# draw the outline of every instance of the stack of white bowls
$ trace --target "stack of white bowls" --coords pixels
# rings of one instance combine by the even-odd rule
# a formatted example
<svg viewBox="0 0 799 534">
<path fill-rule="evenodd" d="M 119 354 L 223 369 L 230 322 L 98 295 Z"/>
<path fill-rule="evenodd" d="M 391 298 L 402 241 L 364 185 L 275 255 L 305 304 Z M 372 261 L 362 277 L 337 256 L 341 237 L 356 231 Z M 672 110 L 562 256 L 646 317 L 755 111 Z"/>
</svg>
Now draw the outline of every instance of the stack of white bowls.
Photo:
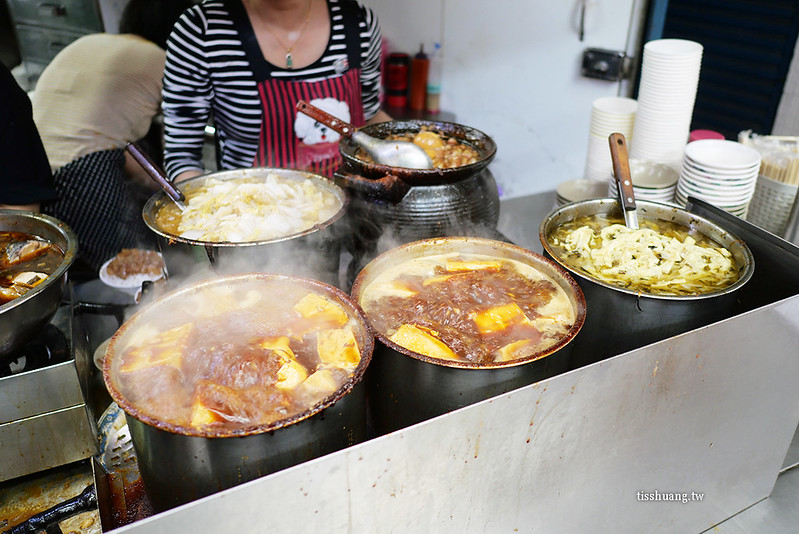
<svg viewBox="0 0 799 534">
<path fill-rule="evenodd" d="M 603 97 L 595 100 L 592 105 L 589 140 L 584 175 L 584 179 L 604 182 L 612 168 L 612 163 L 608 139 L 610 134 L 618 132 L 623 134 L 629 144 L 632 134 L 638 102 L 634 99 L 622 97 Z"/>
<path fill-rule="evenodd" d="M 734 141 L 724 140 L 708 139 L 691 142 L 686 146 L 676 192 L 675 201 L 684 206 L 689 195 L 701 199 L 740 217 L 745 217 L 756 186 L 761 162 L 761 154 L 753 148 Z"/>
<path fill-rule="evenodd" d="M 637 159 L 629 159 L 629 165 L 635 199 L 645 200 L 669 204 L 673 204 L 679 176 L 679 172 L 670 166 L 660 163 Z M 611 176 L 608 194 L 615 199 L 618 194 L 618 186 L 614 176 Z"/>
<path fill-rule="evenodd" d="M 691 41 L 679 39 L 661 39 L 647 42 L 644 46 L 643 51 L 637 110 L 633 132 L 634 141 L 630 143 L 630 157 L 667 164 L 679 169 L 685 147 L 688 141 L 699 78 L 703 49 L 701 44 Z"/>
</svg>

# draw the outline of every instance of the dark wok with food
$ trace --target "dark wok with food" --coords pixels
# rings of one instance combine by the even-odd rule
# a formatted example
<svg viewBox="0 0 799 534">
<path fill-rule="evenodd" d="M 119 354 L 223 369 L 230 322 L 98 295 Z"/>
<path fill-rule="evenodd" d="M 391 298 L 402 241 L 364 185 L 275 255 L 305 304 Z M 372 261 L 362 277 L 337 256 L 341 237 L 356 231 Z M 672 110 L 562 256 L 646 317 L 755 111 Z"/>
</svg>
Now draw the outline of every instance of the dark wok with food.
<svg viewBox="0 0 799 534">
<path fill-rule="evenodd" d="M 359 130 L 375 138 L 386 139 L 396 135 L 411 139 L 422 131 L 435 133 L 446 142 L 462 144 L 474 150 L 476 155 L 471 162 L 447 168 L 417 169 L 408 169 L 377 164 L 363 159 L 362 149 L 350 139 L 342 138 L 339 145 L 339 149 L 344 161 L 343 171 L 370 179 L 378 179 L 391 175 L 411 185 L 436 185 L 452 183 L 474 175 L 486 167 L 495 156 L 497 148 L 495 142 L 487 135 L 477 129 L 455 123 L 417 120 L 391 121 L 365 126 Z"/>
</svg>

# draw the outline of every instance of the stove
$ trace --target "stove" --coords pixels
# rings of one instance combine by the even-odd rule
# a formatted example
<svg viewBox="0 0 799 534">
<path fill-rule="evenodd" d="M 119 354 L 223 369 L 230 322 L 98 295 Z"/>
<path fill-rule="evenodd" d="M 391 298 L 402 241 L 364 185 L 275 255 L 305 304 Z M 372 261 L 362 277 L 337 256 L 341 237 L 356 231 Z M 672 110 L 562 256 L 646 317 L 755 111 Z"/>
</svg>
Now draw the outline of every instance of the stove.
<svg viewBox="0 0 799 534">
<path fill-rule="evenodd" d="M 28 343 L 13 353 L 0 357 L 0 444 L 0 482 L 91 457 L 97 452 L 96 426 L 86 404 L 86 373 L 81 370 L 86 364 L 76 357 L 79 338 L 73 319 L 71 298 L 67 298 L 59 307 L 49 324 Z"/>
</svg>

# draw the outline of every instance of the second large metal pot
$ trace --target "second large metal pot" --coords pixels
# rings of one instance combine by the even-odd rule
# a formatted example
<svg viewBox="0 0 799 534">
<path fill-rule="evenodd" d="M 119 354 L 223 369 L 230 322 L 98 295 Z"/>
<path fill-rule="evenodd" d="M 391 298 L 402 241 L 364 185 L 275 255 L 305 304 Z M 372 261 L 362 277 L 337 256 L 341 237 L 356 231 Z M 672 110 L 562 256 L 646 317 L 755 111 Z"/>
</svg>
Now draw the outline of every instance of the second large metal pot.
<svg viewBox="0 0 799 534">
<path fill-rule="evenodd" d="M 172 202 L 165 192 L 159 191 L 150 198 L 143 208 L 144 222 L 158 237 L 170 276 L 189 274 L 199 268 L 210 266 L 219 272 L 230 274 L 257 270 L 267 272 L 277 272 L 312 277 L 334 285 L 338 284 L 341 238 L 345 231 L 339 222 L 349 207 L 349 198 L 345 191 L 330 180 L 322 176 L 304 171 L 272 168 L 248 168 L 214 172 L 190 179 L 180 184 L 181 188 L 197 186 L 209 180 L 232 180 L 245 178 L 264 179 L 271 173 L 290 179 L 309 180 L 319 187 L 332 192 L 341 203 L 341 207 L 335 215 L 302 232 L 273 239 L 248 242 L 207 242 L 176 236 L 159 227 L 155 214 L 166 204 Z"/>
<path fill-rule="evenodd" d="M 366 438 L 366 404 L 362 378 L 371 360 L 374 340 L 361 310 L 340 290 L 319 281 L 276 274 L 249 273 L 223 277 L 193 284 L 168 294 L 144 307 L 126 321 L 112 338 L 104 359 L 103 378 L 113 400 L 125 411 L 146 492 L 155 508 L 161 510 L 173 507 L 357 443 Z M 204 312 L 195 300 L 198 291 L 218 296 L 223 301 L 226 287 L 244 287 L 249 300 L 252 285 L 270 287 L 269 300 L 279 299 L 286 289 L 305 291 L 336 303 L 347 316 L 360 352 L 360 360 L 340 387 L 303 411 L 268 424 L 224 430 L 180 427 L 145 412 L 121 391 L 120 366 L 124 350 L 154 336 L 153 324 L 163 329 L 193 321 Z M 234 313 L 243 326 L 252 323 L 245 331 L 268 329 L 259 317 L 259 307 L 271 304 L 262 300 L 255 304 L 233 304 L 242 308 Z M 222 345 L 257 343 L 236 338 L 230 332 L 222 331 L 216 337 Z M 198 349 L 210 358 L 219 349 L 214 345 Z M 269 335 L 295 336 L 297 332 L 282 332 Z M 267 334 L 247 333 L 255 339 Z M 247 367 L 236 367 L 240 377 Z M 320 323 L 320 328 L 332 328 L 329 323 Z"/>
<path fill-rule="evenodd" d="M 559 263 L 576 278 L 585 295 L 588 308 L 586 323 L 573 343 L 573 353 L 587 364 L 604 357 L 615 355 L 674 336 L 728 317 L 736 302 L 736 293 L 752 276 L 754 269 L 754 257 L 746 244 L 734 235 L 709 220 L 678 207 L 653 202 L 637 201 L 638 218 L 669 221 L 698 231 L 728 249 L 739 267 L 739 278 L 734 284 L 718 291 L 697 295 L 670 296 L 642 294 L 617 287 L 594 278 L 560 260 L 547 238 L 556 227 L 578 217 L 600 215 L 623 219 L 617 199 L 606 198 L 582 201 L 563 205 L 552 212 L 540 223 L 539 236 L 546 255 Z M 581 361 L 575 361 L 572 365 L 579 365 Z"/>
<path fill-rule="evenodd" d="M 67 283 L 67 271 L 74 261 L 77 253 L 78 241 L 73 231 L 64 223 L 52 217 L 37 213 L 14 210 L 0 210 L 0 231 L 20 232 L 43 238 L 59 247 L 64 253 L 64 259 L 57 269 L 43 282 L 20 297 L 0 306 L 0 355 L 4 355 L 23 345 L 45 326 L 55 314 Z"/>
<path fill-rule="evenodd" d="M 373 428 L 380 434 L 390 432 L 544 379 L 564 371 L 569 362 L 568 351 L 570 343 L 583 326 L 586 316 L 585 302 L 580 288 L 567 272 L 555 263 L 535 253 L 510 244 L 489 239 L 466 237 L 452 237 L 416 241 L 387 251 L 368 264 L 356 278 L 352 291 L 353 296 L 359 303 L 364 290 L 381 273 L 411 259 L 451 253 L 476 254 L 517 261 L 529 265 L 550 278 L 564 290 L 575 312 L 576 318 L 567 335 L 554 345 L 524 358 L 507 362 L 484 365 L 458 361 L 445 361 L 423 355 L 394 343 L 384 333 L 374 330 L 377 340 L 374 357 L 366 378 Z"/>
</svg>

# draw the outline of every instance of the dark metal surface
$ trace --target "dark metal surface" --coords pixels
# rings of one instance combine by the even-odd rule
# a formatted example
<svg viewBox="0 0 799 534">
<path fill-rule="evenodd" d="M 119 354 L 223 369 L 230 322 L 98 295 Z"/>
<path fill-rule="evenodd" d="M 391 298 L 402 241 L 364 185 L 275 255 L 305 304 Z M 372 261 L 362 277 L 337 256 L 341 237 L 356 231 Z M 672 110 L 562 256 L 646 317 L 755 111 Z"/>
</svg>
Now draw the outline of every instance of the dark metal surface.
<svg viewBox="0 0 799 534">
<path fill-rule="evenodd" d="M 145 490 L 155 510 L 165 510 L 338 450 L 360 443 L 366 438 L 365 394 L 364 385 L 359 383 L 348 393 L 331 406 L 316 415 L 277 430 L 240 437 L 220 438 L 203 438 L 167 432 L 146 424 L 131 416 L 127 418 Z"/>
</svg>

